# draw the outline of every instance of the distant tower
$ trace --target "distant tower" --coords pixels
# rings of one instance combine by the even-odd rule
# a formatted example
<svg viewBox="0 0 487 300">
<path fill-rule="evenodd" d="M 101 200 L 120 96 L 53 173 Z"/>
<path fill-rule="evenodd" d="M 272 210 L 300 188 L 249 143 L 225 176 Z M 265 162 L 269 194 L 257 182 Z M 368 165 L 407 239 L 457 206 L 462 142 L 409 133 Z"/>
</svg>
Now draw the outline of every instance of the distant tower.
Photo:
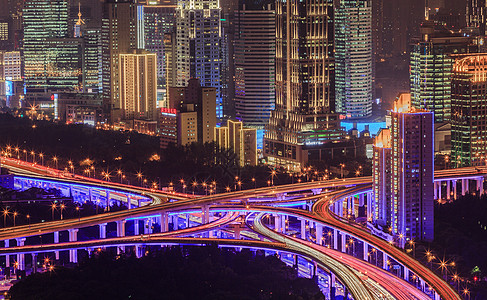
<svg viewBox="0 0 487 300">
<path fill-rule="evenodd" d="M 84 25 L 85 25 L 85 23 L 81 18 L 82 14 L 81 13 L 81 5 L 79 1 L 78 10 L 78 19 L 76 23 L 75 22 L 74 31 L 74 37 L 76 38 L 80 38 L 82 35 L 81 27 Z"/>
<path fill-rule="evenodd" d="M 336 110 L 351 119 L 369 118 L 372 114 L 372 47 L 372 8 L 370 0 L 340 0 L 336 13 L 335 26 L 335 37 L 336 83 Z"/>
</svg>

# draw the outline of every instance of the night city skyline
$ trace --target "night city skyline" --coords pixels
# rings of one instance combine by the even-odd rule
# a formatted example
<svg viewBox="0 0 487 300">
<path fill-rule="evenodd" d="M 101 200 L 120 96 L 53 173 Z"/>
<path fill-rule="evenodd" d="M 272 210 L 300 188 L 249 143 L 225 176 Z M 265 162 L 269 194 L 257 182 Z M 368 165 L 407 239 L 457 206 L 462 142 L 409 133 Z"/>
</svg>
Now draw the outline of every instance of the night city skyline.
<svg viewBox="0 0 487 300">
<path fill-rule="evenodd" d="M 0 289 L 0 299 L 157 299 L 424 299 L 487 299 L 487 195 L 484 181 L 487 169 L 487 0 L 0 0 L 0 101 Z M 133 282 L 124 275 L 138 277 Z"/>
</svg>

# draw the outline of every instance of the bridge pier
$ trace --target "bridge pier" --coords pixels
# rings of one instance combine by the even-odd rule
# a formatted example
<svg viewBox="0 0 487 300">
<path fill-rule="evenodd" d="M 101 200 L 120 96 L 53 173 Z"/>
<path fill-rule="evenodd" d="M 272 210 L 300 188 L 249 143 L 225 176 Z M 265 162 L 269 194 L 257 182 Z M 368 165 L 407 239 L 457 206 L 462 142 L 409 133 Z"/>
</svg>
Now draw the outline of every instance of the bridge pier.
<svg viewBox="0 0 487 300">
<path fill-rule="evenodd" d="M 468 189 L 468 180 L 464 179 L 461 180 L 462 184 L 462 196 L 465 196 L 466 192 Z"/>
<path fill-rule="evenodd" d="M 476 189 L 479 190 L 479 196 L 484 194 L 483 185 L 483 177 L 482 177 L 476 180 Z"/>
<path fill-rule="evenodd" d="M 383 262 L 382 267 L 384 270 L 388 270 L 388 265 L 387 263 L 388 259 L 388 255 L 384 252 L 382 252 L 382 260 Z"/>
<path fill-rule="evenodd" d="M 6 259 L 6 267 L 9 267 L 10 265 L 10 255 L 6 254 L 8 255 L 5 255 Z M 9 247 L 9 240 L 4 240 L 4 247 L 7 248 Z"/>
<path fill-rule="evenodd" d="M 409 282 L 410 272 L 408 268 L 404 266 L 404 275 L 403 273 L 404 277 L 402 278 L 408 282 Z"/>
<path fill-rule="evenodd" d="M 39 254 L 35 253 L 30 254 L 32 255 L 32 271 L 33 273 L 37 273 L 37 255 Z"/>
<path fill-rule="evenodd" d="M 457 180 L 454 180 L 452 181 L 453 185 L 453 194 L 454 200 L 457 200 Z"/>
<path fill-rule="evenodd" d="M 103 224 L 99 224 L 99 238 L 101 239 L 105 239 L 106 237 L 106 231 L 107 223 L 101 223 Z"/>
<path fill-rule="evenodd" d="M 451 181 L 449 180 L 447 180 L 447 194 L 446 196 L 447 200 L 450 200 L 451 191 L 450 189 Z"/>
<path fill-rule="evenodd" d="M 368 261 L 368 245 L 364 240 L 363 242 L 363 259 L 364 261 Z"/>
<path fill-rule="evenodd" d="M 188 212 L 186 215 L 186 228 L 189 228 L 190 226 L 190 215 Z"/>
<path fill-rule="evenodd" d="M 340 231 L 341 243 L 341 247 L 340 251 L 344 253 L 346 253 L 346 234 L 341 232 Z"/>
<path fill-rule="evenodd" d="M 202 224 L 206 224 L 209 223 L 209 206 L 207 205 L 203 205 L 202 208 Z"/>
<path fill-rule="evenodd" d="M 277 214 L 274 215 L 275 230 L 276 232 L 280 232 L 281 231 L 280 227 L 281 223 L 281 216 Z"/>
<path fill-rule="evenodd" d="M 306 240 L 306 220 L 304 219 L 300 219 L 301 231 L 301 239 Z"/>
<path fill-rule="evenodd" d="M 336 298 L 336 278 L 334 274 L 332 273 L 330 273 L 329 278 L 329 286 L 330 294 L 329 292 L 330 298 L 331 300 L 335 300 Z"/>
<path fill-rule="evenodd" d="M 323 235 L 323 228 L 321 224 L 317 223 L 316 224 L 316 242 L 318 245 L 322 245 Z"/>
<path fill-rule="evenodd" d="M 333 248 L 334 250 L 338 250 L 338 231 L 337 229 L 333 229 Z"/>
<path fill-rule="evenodd" d="M 135 248 L 135 254 L 137 258 L 141 258 L 144 254 L 144 250 L 142 246 L 140 245 L 136 245 Z"/>
<path fill-rule="evenodd" d="M 137 235 L 135 236 L 139 235 L 139 225 L 140 227 L 139 221 L 140 220 L 136 219 L 134 221 L 134 235 Z"/>
<path fill-rule="evenodd" d="M 172 218 L 173 230 L 179 230 L 179 215 L 177 214 L 173 215 Z"/>
<path fill-rule="evenodd" d="M 70 249 L 69 252 L 69 261 L 72 263 L 78 263 L 77 249 Z M 69 235 L 69 240 L 70 242 L 74 242 L 77 241 L 77 237 L 78 229 L 70 229 L 69 231 L 68 229 Z"/>
<path fill-rule="evenodd" d="M 54 241 L 55 245 L 57 243 L 59 243 L 59 231 L 55 231 L 57 232 L 54 232 Z M 59 251 L 55 251 L 55 259 L 58 260 L 59 260 Z"/>
<path fill-rule="evenodd" d="M 160 215 L 160 220 L 161 232 L 165 232 L 169 231 L 169 225 L 168 227 L 169 219 L 168 213 L 164 211 Z"/>
<path fill-rule="evenodd" d="M 17 254 L 17 259 L 18 269 L 21 270 L 25 270 L 25 254 L 21 253 L 22 254 Z M 17 243 L 18 248 L 19 247 L 24 246 L 24 245 L 26 238 L 18 238 L 16 239 Z"/>
<path fill-rule="evenodd" d="M 442 183 L 443 182 L 439 181 L 437 186 L 438 186 L 437 198 L 441 200 L 442 199 L 441 192 L 442 187 Z"/>
<path fill-rule="evenodd" d="M 437 183 L 438 182 L 434 181 L 434 200 L 437 200 L 438 199 L 437 194 Z"/>
</svg>

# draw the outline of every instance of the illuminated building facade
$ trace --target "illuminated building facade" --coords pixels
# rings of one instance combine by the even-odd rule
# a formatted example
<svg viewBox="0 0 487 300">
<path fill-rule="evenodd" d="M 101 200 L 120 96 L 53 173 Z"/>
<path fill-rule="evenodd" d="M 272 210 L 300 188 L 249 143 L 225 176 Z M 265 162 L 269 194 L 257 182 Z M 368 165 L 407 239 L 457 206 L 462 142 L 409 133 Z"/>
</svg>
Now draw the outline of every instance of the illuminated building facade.
<svg viewBox="0 0 487 300">
<path fill-rule="evenodd" d="M 164 34 L 172 32 L 175 30 L 176 6 L 173 1 L 148 1 L 148 3 L 143 6 L 144 10 L 144 29 L 145 49 L 150 52 L 156 53 L 157 57 L 157 68 L 158 86 L 165 87 L 165 74 L 166 64 L 164 47 Z"/>
<path fill-rule="evenodd" d="M 142 50 L 138 50 L 131 54 L 120 54 L 119 76 L 120 90 L 120 95 L 122 114 L 124 120 L 132 120 L 136 119 L 147 120 L 157 120 L 158 116 L 156 111 L 157 93 L 157 58 L 155 53 L 150 53 Z"/>
<path fill-rule="evenodd" d="M 84 84 L 83 91 L 90 93 L 101 93 L 102 89 L 102 50 L 101 29 L 97 27 L 84 27 L 82 31 L 82 37 L 84 44 L 84 58 L 83 62 Z"/>
<path fill-rule="evenodd" d="M 333 4 L 333 0 L 314 0 L 305 2 L 294 0 L 290 1 L 276 1 L 276 108 L 271 114 L 264 138 L 264 153 L 270 165 L 283 167 L 289 170 L 300 171 L 308 161 L 306 146 L 319 146 L 331 138 L 337 138 L 340 123 L 339 116 L 333 113 L 335 97 Z"/>
<path fill-rule="evenodd" d="M 214 128 L 214 136 L 216 144 L 223 149 L 232 149 L 238 158 L 239 164 L 241 167 L 248 166 L 257 166 L 257 130 L 254 128 L 244 128 L 244 122 L 228 120 L 227 122 L 227 126 Z"/>
<path fill-rule="evenodd" d="M 392 216 L 392 204 L 391 200 L 392 196 L 391 189 L 392 184 L 391 181 L 392 158 L 391 143 L 391 131 L 388 129 L 381 129 L 375 139 L 373 147 L 373 182 L 374 204 L 373 221 L 382 226 L 386 226 L 391 223 L 390 216 Z"/>
<path fill-rule="evenodd" d="M 238 10 L 235 11 L 235 36 L 234 40 L 235 72 L 235 102 L 236 116 L 244 122 L 247 126 L 259 129 L 263 129 L 275 107 L 275 28 L 275 11 L 272 4 L 254 3 L 247 1 L 239 6 Z"/>
<path fill-rule="evenodd" d="M 452 80 L 452 103 L 451 142 L 452 146 L 451 159 L 452 163 L 457 167 L 467 166 L 484 165 L 487 159 L 487 127 L 486 123 L 487 117 L 487 54 L 471 54 L 455 56 L 455 63 L 453 67 Z"/>
<path fill-rule="evenodd" d="M 201 143 L 212 142 L 214 139 L 214 131 L 213 129 L 216 125 L 216 88 L 210 87 L 202 87 L 198 79 L 194 78 L 189 80 L 187 87 L 171 87 L 169 93 L 169 108 L 177 109 L 179 115 L 186 113 L 193 112 L 196 114 L 197 126 L 197 141 Z"/>
<path fill-rule="evenodd" d="M 390 226 L 390 233 L 398 238 L 401 247 L 407 240 L 414 240 L 432 241 L 434 237 L 434 196 L 433 192 L 434 184 L 434 132 L 433 113 L 425 110 L 417 109 L 412 106 L 410 94 L 401 94 L 394 103 L 394 108 L 391 112 L 390 142 L 386 140 L 389 135 L 387 131 L 382 132 L 376 139 L 374 150 L 374 176 L 375 214 L 376 222 L 383 226 Z"/>
<path fill-rule="evenodd" d="M 216 90 L 216 109 L 218 118 L 223 118 L 222 69 L 223 34 L 222 29 L 221 8 L 217 0 L 204 1 L 200 0 L 182 0 L 178 1 L 176 13 L 177 68 L 177 79 L 176 86 L 187 86 L 189 78 L 199 78 L 202 87 L 214 87 Z"/>
<path fill-rule="evenodd" d="M 120 54 L 127 53 L 131 53 L 132 49 L 137 49 L 137 7 L 133 0 L 106 0 L 103 8 L 102 31 L 102 86 L 104 105 L 106 114 L 112 122 L 118 120 L 122 117 L 122 104 L 120 99 L 119 68 L 119 60 Z"/>
<path fill-rule="evenodd" d="M 426 109 L 435 113 L 435 123 L 449 122 L 451 117 L 451 75 L 454 59 L 450 55 L 477 52 L 478 47 L 472 38 L 454 35 L 442 25 L 431 21 L 425 21 L 421 28 L 422 38 L 411 45 L 413 46 L 410 54 L 410 80 L 411 96 L 414 106 L 421 109 Z"/>
<path fill-rule="evenodd" d="M 54 39 L 64 38 L 68 37 L 68 4 L 66 0 L 26 0 L 22 11 L 23 27 L 23 49 L 24 71 L 24 77 L 27 93 L 34 92 L 46 92 L 51 89 L 47 81 L 50 75 L 58 71 L 65 72 L 72 72 L 69 69 L 60 65 L 53 65 L 53 62 L 48 59 L 53 57 L 46 54 L 51 46 L 57 45 Z M 56 88 L 60 88 L 68 90 L 73 90 L 77 88 L 79 83 L 71 80 L 63 80 L 62 84 L 56 85 Z M 56 54 L 56 57 L 61 57 L 73 54 L 71 53 L 60 53 L 61 49 L 51 49 L 51 55 Z M 58 41 L 61 46 L 66 46 L 68 51 L 71 52 L 73 43 L 65 43 Z M 46 41 L 51 38 L 51 43 Z"/>
<path fill-rule="evenodd" d="M 487 4 L 486 0 L 467 0 L 466 21 L 468 27 L 473 27 L 479 29 L 479 34 L 485 37 L 486 33 L 487 9 Z"/>
<path fill-rule="evenodd" d="M 159 118 L 159 125 L 160 147 L 165 150 L 170 144 L 176 145 L 178 140 L 177 121 L 177 109 L 161 108 Z"/>
<path fill-rule="evenodd" d="M 336 9 L 335 20 L 335 30 L 336 90 L 336 111 L 343 114 L 350 119 L 357 119 L 370 117 L 372 114 L 372 83 L 373 79 L 372 68 L 372 9 L 370 0 L 340 0 Z"/>
</svg>

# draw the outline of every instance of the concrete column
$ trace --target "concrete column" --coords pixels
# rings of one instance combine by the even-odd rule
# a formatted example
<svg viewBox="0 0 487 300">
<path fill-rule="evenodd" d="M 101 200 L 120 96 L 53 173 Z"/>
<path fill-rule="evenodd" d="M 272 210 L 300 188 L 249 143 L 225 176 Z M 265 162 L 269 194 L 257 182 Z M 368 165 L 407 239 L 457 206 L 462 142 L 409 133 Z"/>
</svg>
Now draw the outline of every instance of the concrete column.
<svg viewBox="0 0 487 300">
<path fill-rule="evenodd" d="M 282 224 L 281 222 L 282 233 L 285 233 L 286 231 L 286 226 L 288 221 L 288 217 L 285 215 L 283 216 L 282 216 L 281 220 Z"/>
<path fill-rule="evenodd" d="M 169 225 L 168 227 L 169 221 L 169 217 L 167 213 L 168 212 L 162 212 L 160 216 L 160 220 L 161 232 L 167 232 L 169 229 Z M 205 224 L 203 219 L 202 221 L 205 225 L 206 223 Z"/>
<path fill-rule="evenodd" d="M 100 239 L 104 239 L 108 236 L 106 236 L 106 231 L 107 223 L 101 223 L 103 224 L 99 224 L 99 237 Z"/>
<path fill-rule="evenodd" d="M 367 193 L 367 201 L 366 199 L 367 207 L 367 221 L 368 223 L 370 219 L 371 221 L 373 217 L 373 204 L 372 193 Z"/>
<path fill-rule="evenodd" d="M 404 266 L 404 280 L 408 281 L 409 283 L 409 280 L 410 272 L 408 268 Z"/>
<path fill-rule="evenodd" d="M 346 234 L 341 232 L 340 231 L 341 243 L 341 252 L 345 253 L 346 251 Z"/>
<path fill-rule="evenodd" d="M 209 209 L 208 205 L 203 205 L 202 208 L 202 224 L 206 224 L 209 223 Z"/>
<path fill-rule="evenodd" d="M 330 283 L 329 281 L 330 291 L 330 299 L 335 300 L 336 298 L 336 278 L 334 274 L 332 273 L 330 273 L 329 277 Z"/>
<path fill-rule="evenodd" d="M 139 235 L 139 228 L 140 224 L 139 223 L 139 219 L 135 219 L 134 222 L 134 235 Z"/>
<path fill-rule="evenodd" d="M 317 280 L 317 272 L 318 266 L 316 261 L 313 261 L 313 278 Z"/>
<path fill-rule="evenodd" d="M 334 250 L 338 250 L 338 231 L 337 229 L 333 229 L 333 248 Z"/>
<path fill-rule="evenodd" d="M 152 231 L 150 230 L 151 224 L 151 220 L 150 218 L 146 218 L 148 219 L 144 220 L 144 234 L 148 234 Z"/>
<path fill-rule="evenodd" d="M 7 254 L 5 257 L 6 257 L 6 267 L 9 267 L 10 265 L 10 255 Z M 4 240 L 4 247 L 7 248 L 9 247 L 9 240 Z"/>
<path fill-rule="evenodd" d="M 59 243 L 59 231 L 55 231 L 57 232 L 54 232 L 54 243 Z M 58 260 L 59 260 L 59 251 L 55 251 L 55 259 Z"/>
<path fill-rule="evenodd" d="M 434 181 L 434 200 L 437 200 L 438 199 L 437 194 L 437 183 L 438 182 Z"/>
<path fill-rule="evenodd" d="M 177 214 L 173 215 L 172 218 L 173 230 L 179 230 L 179 215 Z"/>
<path fill-rule="evenodd" d="M 32 271 L 33 273 L 37 273 L 37 253 L 32 253 Z"/>
<path fill-rule="evenodd" d="M 441 181 L 439 181 L 438 184 L 438 190 L 437 195 L 438 193 L 438 199 L 441 199 Z"/>
<path fill-rule="evenodd" d="M 451 181 L 449 180 L 447 180 L 447 200 L 450 200 L 451 191 L 450 187 Z"/>
<path fill-rule="evenodd" d="M 420 279 L 419 280 L 421 288 L 421 291 L 425 292 L 426 287 L 425 286 L 425 281 Z"/>
<path fill-rule="evenodd" d="M 125 235 L 125 226 L 126 220 L 118 220 L 120 221 L 116 221 L 117 227 L 117 237 L 124 237 Z"/>
<path fill-rule="evenodd" d="M 363 260 L 368 261 L 368 245 L 364 240 L 363 243 Z"/>
<path fill-rule="evenodd" d="M 25 254 L 21 253 L 22 254 L 17 254 L 17 258 L 18 268 L 20 270 L 25 270 Z M 19 247 L 24 246 L 24 245 L 26 238 L 18 238 L 17 241 L 17 246 Z"/>
<path fill-rule="evenodd" d="M 382 252 L 383 266 L 381 267 L 385 270 L 388 270 L 388 266 L 387 263 L 388 257 L 386 253 L 384 252 Z"/>
<path fill-rule="evenodd" d="M 132 209 L 132 205 L 130 196 L 127 196 L 127 207 L 129 210 Z"/>
<path fill-rule="evenodd" d="M 189 228 L 190 226 L 190 215 L 188 212 L 186 215 L 186 228 Z"/>
<path fill-rule="evenodd" d="M 454 195 L 453 196 L 455 201 L 457 198 L 457 181 L 455 180 L 453 180 L 453 193 Z"/>
<path fill-rule="evenodd" d="M 277 232 L 281 232 L 281 227 L 280 229 L 281 220 L 280 222 L 281 216 L 277 214 L 274 216 L 275 230 Z"/>
<path fill-rule="evenodd" d="M 441 300 L 440 296 L 435 290 L 434 293 L 434 300 Z"/>
<path fill-rule="evenodd" d="M 316 242 L 318 245 L 322 245 L 323 243 L 323 228 L 321 224 L 316 223 Z"/>
<path fill-rule="evenodd" d="M 304 219 L 300 219 L 301 229 L 301 239 L 306 240 L 306 220 Z"/>
<path fill-rule="evenodd" d="M 479 194 L 482 195 L 483 193 L 483 178 L 480 178 L 476 180 L 476 190 L 479 190 Z"/>
<path fill-rule="evenodd" d="M 351 210 L 351 214 L 355 216 L 355 197 L 351 196 L 353 197 L 350 197 L 350 204 Z"/>
<path fill-rule="evenodd" d="M 77 249 L 70 249 L 69 252 L 69 261 L 72 263 L 78 263 Z M 78 229 L 70 229 L 69 231 L 68 229 L 69 235 L 69 240 L 70 242 L 74 242 L 77 241 L 77 237 Z"/>
<path fill-rule="evenodd" d="M 363 207 L 364 205 L 364 199 L 365 195 L 363 194 L 359 194 L 359 207 Z"/>
<path fill-rule="evenodd" d="M 464 179 L 460 180 L 462 181 L 462 196 L 465 196 L 468 184 L 468 179 Z"/>
<path fill-rule="evenodd" d="M 142 246 L 140 245 L 136 245 L 135 248 L 135 253 L 137 258 L 141 258 L 143 256 L 144 252 L 144 250 Z"/>
</svg>

